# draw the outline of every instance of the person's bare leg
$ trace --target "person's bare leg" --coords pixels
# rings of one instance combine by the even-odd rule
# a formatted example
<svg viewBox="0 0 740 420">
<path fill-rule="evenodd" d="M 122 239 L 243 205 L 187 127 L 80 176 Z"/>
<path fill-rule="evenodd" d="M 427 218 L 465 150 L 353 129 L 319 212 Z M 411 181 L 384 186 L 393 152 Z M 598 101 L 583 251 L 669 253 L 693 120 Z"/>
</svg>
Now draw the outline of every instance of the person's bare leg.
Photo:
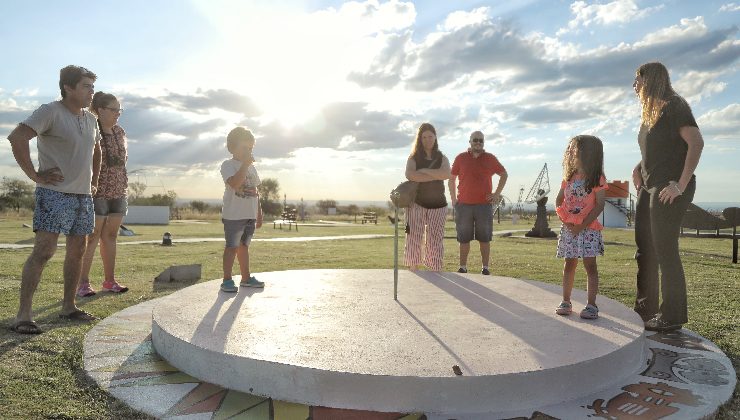
<svg viewBox="0 0 740 420">
<path fill-rule="evenodd" d="M 247 282 L 250 278 L 251 274 L 249 266 L 249 248 L 243 244 L 241 244 L 237 249 L 236 255 L 239 263 L 241 276 L 241 282 Z"/>
<path fill-rule="evenodd" d="M 231 279 L 232 277 L 233 264 L 237 253 L 237 249 L 235 246 L 234 248 L 226 247 L 223 253 L 223 279 Z"/>
<path fill-rule="evenodd" d="M 485 267 L 489 267 L 490 259 L 490 242 L 479 242 L 480 252 L 481 252 L 482 266 Z"/>
<path fill-rule="evenodd" d="M 81 273 L 83 256 L 86 250 L 87 235 L 68 235 L 66 238 L 66 245 L 64 265 L 63 269 L 64 283 L 64 297 L 62 307 L 62 314 L 69 314 L 77 310 L 75 302 L 76 292 Z"/>
<path fill-rule="evenodd" d="M 121 222 L 123 218 L 123 214 L 109 214 L 100 234 L 100 241 L 101 255 L 104 271 L 104 280 L 111 281 L 115 280 L 115 263 L 117 247 L 117 238 L 119 231 Z"/>
<path fill-rule="evenodd" d="M 598 272 L 596 257 L 584 257 L 583 259 L 584 267 L 586 271 L 587 275 L 587 287 L 588 303 L 592 305 L 596 306 L 596 299 L 598 292 L 599 277 Z"/>
<path fill-rule="evenodd" d="M 467 266 L 467 262 L 470 249 L 470 244 L 469 242 L 467 243 L 460 243 L 459 246 L 459 262 L 461 267 L 465 267 Z"/>
<path fill-rule="evenodd" d="M 85 282 L 89 282 L 89 275 L 92 263 L 101 233 L 101 230 L 105 221 L 105 217 L 95 215 L 95 227 L 93 233 L 87 237 L 87 244 L 83 260 L 80 278 L 80 283 Z"/>
<path fill-rule="evenodd" d="M 53 256 L 57 247 L 58 233 L 54 233 L 42 231 L 37 231 L 35 235 L 34 247 L 30 255 L 24 264 L 21 276 L 20 296 L 19 309 L 16 316 L 15 322 L 32 321 L 32 304 L 33 296 L 40 281 L 43 270 L 47 263 Z"/>
<path fill-rule="evenodd" d="M 566 258 L 564 263 L 562 284 L 563 288 L 563 301 L 570 302 L 571 296 L 572 291 L 574 283 L 575 273 L 578 263 L 578 258 Z"/>
</svg>

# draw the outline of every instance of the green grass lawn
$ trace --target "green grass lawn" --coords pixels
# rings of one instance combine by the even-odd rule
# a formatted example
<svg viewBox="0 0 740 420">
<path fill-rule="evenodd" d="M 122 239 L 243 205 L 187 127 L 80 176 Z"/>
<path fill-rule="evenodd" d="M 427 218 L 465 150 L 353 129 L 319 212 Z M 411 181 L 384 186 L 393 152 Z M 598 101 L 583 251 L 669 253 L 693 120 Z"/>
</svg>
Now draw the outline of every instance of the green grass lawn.
<svg viewBox="0 0 740 420">
<path fill-rule="evenodd" d="M 392 224 L 386 219 L 380 220 L 378 224 L 327 224 L 323 226 L 313 226 L 319 222 L 306 222 L 306 224 L 299 224 L 298 231 L 294 226 L 289 229 L 287 225 L 280 228 L 271 222 L 265 222 L 263 227 L 259 234 L 260 238 L 294 237 L 307 236 L 324 236 L 370 234 L 392 234 Z M 170 232 L 176 242 L 180 238 L 223 237 L 223 229 L 220 220 L 185 220 L 183 221 L 173 221 L 168 225 L 127 225 L 128 228 L 135 232 L 135 236 L 120 236 L 118 241 L 123 242 L 154 240 L 161 241 L 164 232 Z M 20 219 L 16 218 L 0 217 L 0 243 L 19 244 L 32 244 L 34 236 L 32 229 L 23 225 L 32 226 L 32 218 Z M 60 242 L 64 242 L 63 234 L 60 238 Z"/>
<path fill-rule="evenodd" d="M 0 418 L 147 418 L 142 414 L 131 411 L 85 377 L 82 361 L 82 343 L 85 334 L 93 325 L 72 325 L 57 318 L 62 290 L 63 248 L 48 264 L 34 301 L 35 317 L 46 333 L 36 336 L 21 336 L 10 332 L 3 327 L 0 331 Z M 690 321 L 686 327 L 713 341 L 730 357 L 736 370 L 740 370 L 740 264 L 731 264 L 731 239 L 681 238 L 681 250 L 688 281 Z M 122 246 L 118 248 L 117 273 L 119 281 L 132 288 L 128 293 L 115 296 L 99 294 L 79 302 L 84 309 L 103 318 L 137 303 L 171 293 L 175 288 L 154 286 L 152 279 L 170 264 L 202 264 L 204 281 L 220 278 L 223 244 L 219 243 L 191 243 L 165 247 L 153 244 Z M 321 241 L 307 243 L 273 242 L 256 242 L 250 250 L 251 268 L 256 273 L 275 270 L 321 268 L 392 268 L 393 238 L 365 240 Z M 554 258 L 556 241 L 509 237 L 495 239 L 492 248 L 492 274 L 560 284 L 562 261 Z M 634 298 L 635 272 L 633 232 L 619 229 L 605 229 L 606 256 L 599 259 L 600 293 L 630 306 Z M 0 323 L 4 326 L 11 322 L 17 309 L 21 267 L 31 250 L 0 250 Z M 385 220 L 378 224 L 343 227 L 300 227 L 299 232 L 273 229 L 271 222 L 258 231 L 256 237 L 320 236 L 370 233 L 393 234 L 392 226 Z M 218 237 L 222 235 L 221 225 L 217 220 L 209 223 L 174 223 L 168 226 L 133 226 L 138 234 L 130 240 L 159 239 L 166 229 L 176 237 Z M 0 243 L 14 243 L 30 239 L 32 232 L 20 225 L 31 220 L 0 219 Z M 457 247 L 452 223 L 448 223 L 445 242 L 445 270 L 454 271 L 457 267 Z M 736 389 L 733 399 L 719 411 L 717 418 L 724 419 L 740 418 L 740 398 Z M 94 287 L 99 287 L 102 268 L 97 257 L 91 275 Z M 468 265 L 472 272 L 481 266 L 475 243 Z M 529 229 L 531 223 L 495 225 L 496 230 Z M 585 289 L 585 273 L 579 268 L 575 287 Z M 388 287 L 392 291 L 392 278 L 388 278 Z"/>
</svg>

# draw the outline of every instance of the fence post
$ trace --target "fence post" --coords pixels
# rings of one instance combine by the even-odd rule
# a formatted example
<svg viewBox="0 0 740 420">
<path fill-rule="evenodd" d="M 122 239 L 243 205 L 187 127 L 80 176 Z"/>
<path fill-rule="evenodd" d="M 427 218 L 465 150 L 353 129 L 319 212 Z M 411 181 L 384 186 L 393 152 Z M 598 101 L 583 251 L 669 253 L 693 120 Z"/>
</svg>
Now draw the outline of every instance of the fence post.
<svg viewBox="0 0 740 420">
<path fill-rule="evenodd" d="M 398 275 L 398 218 L 399 220 L 398 211 L 398 207 L 394 205 L 395 209 L 394 230 L 394 300 L 398 301 L 397 300 Z"/>
<path fill-rule="evenodd" d="M 733 228 L 732 241 L 733 239 L 733 256 L 732 261 L 735 265 L 738 261 L 738 244 L 737 227 L 740 223 L 740 208 L 736 207 L 731 207 L 723 210 L 723 215 L 725 219 L 730 222 Z"/>
</svg>

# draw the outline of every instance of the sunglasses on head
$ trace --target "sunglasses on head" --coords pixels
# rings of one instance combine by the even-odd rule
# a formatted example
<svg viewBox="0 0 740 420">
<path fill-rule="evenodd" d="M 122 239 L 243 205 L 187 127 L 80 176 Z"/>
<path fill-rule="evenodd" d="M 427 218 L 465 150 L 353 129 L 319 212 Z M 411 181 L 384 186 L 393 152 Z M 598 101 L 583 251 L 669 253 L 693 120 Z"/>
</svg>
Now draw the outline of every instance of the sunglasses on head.
<svg viewBox="0 0 740 420">
<path fill-rule="evenodd" d="M 473 138 L 472 137 L 471 142 L 476 143 L 484 143 L 484 139 L 480 138 Z"/>
</svg>

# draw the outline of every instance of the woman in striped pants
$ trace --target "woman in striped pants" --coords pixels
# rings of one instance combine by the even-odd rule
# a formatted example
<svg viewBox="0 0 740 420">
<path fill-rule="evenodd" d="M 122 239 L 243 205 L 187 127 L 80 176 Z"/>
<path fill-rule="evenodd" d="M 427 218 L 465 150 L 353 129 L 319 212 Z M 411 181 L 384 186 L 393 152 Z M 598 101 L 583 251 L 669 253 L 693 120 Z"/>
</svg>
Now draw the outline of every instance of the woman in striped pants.
<svg viewBox="0 0 740 420">
<path fill-rule="evenodd" d="M 404 255 L 404 263 L 413 271 L 418 269 L 421 264 L 426 265 L 431 271 L 442 271 L 444 249 L 443 248 L 444 228 L 447 211 L 447 205 L 443 180 L 451 178 L 449 160 L 439 151 L 435 127 L 428 123 L 423 123 L 418 129 L 415 142 L 407 162 L 405 175 L 408 180 L 419 182 L 419 186 L 415 202 L 407 209 L 407 231 Z"/>
</svg>

